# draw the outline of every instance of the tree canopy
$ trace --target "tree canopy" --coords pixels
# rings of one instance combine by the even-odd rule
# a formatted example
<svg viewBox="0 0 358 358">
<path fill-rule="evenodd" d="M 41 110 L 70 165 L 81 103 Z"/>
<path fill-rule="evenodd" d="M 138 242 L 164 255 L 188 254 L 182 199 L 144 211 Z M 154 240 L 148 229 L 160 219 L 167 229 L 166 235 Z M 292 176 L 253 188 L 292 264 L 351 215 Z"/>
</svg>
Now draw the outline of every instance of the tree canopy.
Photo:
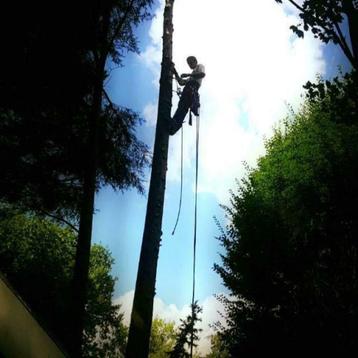
<svg viewBox="0 0 358 358">
<path fill-rule="evenodd" d="M 0 270 L 4 273 L 21 296 L 45 325 L 66 347 L 68 338 L 68 326 L 71 322 L 68 313 L 67 307 L 69 303 L 75 253 L 75 234 L 68 229 L 60 227 L 51 221 L 32 216 L 22 214 L 7 207 L 2 207 L 0 213 Z M 111 274 L 113 259 L 109 251 L 100 245 L 93 245 L 91 251 L 89 278 L 89 292 L 86 307 L 86 316 L 84 334 L 84 357 L 98 357 L 117 356 L 119 351 L 123 351 L 126 337 L 126 329 L 122 322 L 122 316 L 119 312 L 119 306 L 111 303 L 116 279 Z"/>
<path fill-rule="evenodd" d="M 327 353 L 346 354 L 358 351 L 356 336 L 358 313 L 356 302 L 358 295 L 356 272 L 358 266 L 357 247 L 358 219 L 357 215 L 358 195 L 357 177 L 358 169 L 358 125 L 357 86 L 354 75 L 347 75 L 342 79 L 337 79 L 332 83 L 318 82 L 312 87 L 305 104 L 293 117 L 288 117 L 266 144 L 267 154 L 258 160 L 258 168 L 249 170 L 247 177 L 240 185 L 237 193 L 232 193 L 232 206 L 226 209 L 231 222 L 220 238 L 225 251 L 222 264 L 214 267 L 231 293 L 231 298 L 222 297 L 226 307 L 227 328 L 222 328 L 221 336 L 233 356 L 249 354 Z"/>
</svg>

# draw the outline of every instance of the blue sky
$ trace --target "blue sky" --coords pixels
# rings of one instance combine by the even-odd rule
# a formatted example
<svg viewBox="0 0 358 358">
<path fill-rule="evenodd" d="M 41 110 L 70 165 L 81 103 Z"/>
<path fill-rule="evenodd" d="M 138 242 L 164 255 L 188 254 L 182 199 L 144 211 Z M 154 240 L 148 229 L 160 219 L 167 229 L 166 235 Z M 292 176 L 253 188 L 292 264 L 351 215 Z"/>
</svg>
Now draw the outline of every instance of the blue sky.
<svg viewBox="0 0 358 358">
<path fill-rule="evenodd" d="M 219 205 L 229 203 L 229 189 L 235 189 L 235 178 L 241 179 L 245 173 L 243 161 L 254 167 L 258 156 L 264 154 L 263 139 L 272 133 L 272 129 L 287 112 L 287 102 L 297 109 L 301 101 L 302 85 L 308 80 L 313 80 L 318 72 L 329 78 L 336 74 L 338 65 L 349 66 L 336 46 L 324 46 L 309 35 L 304 40 L 298 39 L 287 28 L 297 20 L 292 9 L 277 5 L 274 1 L 260 0 L 240 1 L 224 0 L 225 10 L 221 15 L 213 1 L 199 0 L 194 3 L 189 0 L 176 1 L 174 9 L 174 59 L 180 72 L 188 72 L 184 58 L 194 53 L 206 67 L 207 75 L 201 88 L 202 122 L 200 154 L 199 195 L 196 295 L 201 303 L 206 302 L 214 312 L 217 308 L 212 298 L 213 294 L 226 292 L 219 277 L 212 269 L 214 262 L 220 262 L 221 248 L 216 238 L 219 232 L 213 219 L 214 215 L 225 226 L 225 214 Z M 180 221 L 175 236 L 171 235 L 178 208 L 180 184 L 180 133 L 170 139 L 169 158 L 163 224 L 162 246 L 160 250 L 157 275 L 156 294 L 163 316 L 176 318 L 165 313 L 183 314 L 191 300 L 193 227 L 194 204 L 195 156 L 194 127 L 185 126 L 183 202 Z M 147 197 L 132 190 L 121 193 L 105 187 L 96 196 L 96 214 L 94 219 L 93 242 L 99 242 L 110 249 L 115 260 L 112 273 L 119 278 L 115 291 L 115 298 L 119 298 L 124 310 L 131 310 L 121 297 L 132 297 L 129 293 L 134 289 L 146 210 Z M 152 147 L 154 141 L 161 49 L 161 0 L 155 6 L 158 16 L 151 21 L 141 25 L 137 32 L 142 55 L 129 54 L 124 61 L 124 68 L 112 69 L 107 85 L 107 90 L 114 103 L 131 108 L 141 114 L 148 121 L 138 129 L 138 137 Z M 150 172 L 148 168 L 145 179 L 148 184 Z M 205 4 L 205 14 L 198 15 Z M 216 29 L 211 25 L 216 15 Z M 256 24 L 249 15 L 254 12 Z M 174 112 L 177 99 L 172 103 Z"/>
</svg>

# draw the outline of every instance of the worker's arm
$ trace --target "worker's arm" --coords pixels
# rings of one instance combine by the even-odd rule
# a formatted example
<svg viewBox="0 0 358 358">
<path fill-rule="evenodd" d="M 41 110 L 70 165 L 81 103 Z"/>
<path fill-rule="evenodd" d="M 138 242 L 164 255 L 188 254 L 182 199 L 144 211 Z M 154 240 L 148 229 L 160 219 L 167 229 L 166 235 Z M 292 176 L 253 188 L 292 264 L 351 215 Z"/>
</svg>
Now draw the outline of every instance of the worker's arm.
<svg viewBox="0 0 358 358">
<path fill-rule="evenodd" d="M 181 77 L 179 75 L 176 69 L 175 70 L 175 65 L 172 61 L 172 71 L 175 76 L 176 79 L 179 84 L 179 85 L 184 86 L 187 82 L 187 80 L 185 80 Z"/>
<path fill-rule="evenodd" d="M 183 78 L 182 77 L 181 75 L 179 78 L 179 75 L 176 75 L 176 80 L 178 81 L 179 85 L 183 86 L 189 81 Z"/>
<path fill-rule="evenodd" d="M 183 78 L 192 77 L 190 78 L 196 79 L 200 79 L 204 77 L 205 77 L 205 73 L 201 72 L 196 72 L 198 73 L 182 74 L 181 77 Z"/>
</svg>

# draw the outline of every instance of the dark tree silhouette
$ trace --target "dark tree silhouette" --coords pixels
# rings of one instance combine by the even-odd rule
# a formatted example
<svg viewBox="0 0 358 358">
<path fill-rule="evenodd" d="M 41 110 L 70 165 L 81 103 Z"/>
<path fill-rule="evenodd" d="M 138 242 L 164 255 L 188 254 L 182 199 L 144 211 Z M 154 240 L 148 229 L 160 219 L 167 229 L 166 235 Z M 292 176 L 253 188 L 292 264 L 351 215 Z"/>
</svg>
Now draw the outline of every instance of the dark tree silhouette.
<svg viewBox="0 0 358 358">
<path fill-rule="evenodd" d="M 99 152 L 99 141 L 98 134 L 100 126 L 102 103 L 104 92 L 104 81 L 106 77 L 105 65 L 109 57 L 116 63 L 120 63 L 123 49 L 136 50 L 136 39 L 133 32 L 133 27 L 148 17 L 147 7 L 152 4 L 152 0 L 130 0 L 126 1 L 108 0 L 98 2 L 94 19 L 94 27 L 97 31 L 94 35 L 94 45 L 91 53 L 93 61 L 94 77 L 93 94 L 89 116 L 88 153 L 85 163 L 83 179 L 83 197 L 80 209 L 80 222 L 75 264 L 73 290 L 73 346 L 71 350 L 74 356 L 80 356 L 82 334 L 83 330 L 86 298 L 86 289 L 88 277 L 90 248 L 95 194 Z"/>
<path fill-rule="evenodd" d="M 169 358 L 182 358 L 191 357 L 193 348 L 197 347 L 196 343 L 199 339 L 198 334 L 201 330 L 194 326 L 201 320 L 198 315 L 202 312 L 202 308 L 197 304 L 199 303 L 195 302 L 191 306 L 191 314 L 187 316 L 185 320 L 181 320 L 181 325 L 179 326 L 175 345 L 173 349 L 169 354 Z M 189 349 L 190 353 L 187 353 Z"/>
<path fill-rule="evenodd" d="M 169 135 L 168 128 L 171 117 L 172 83 L 172 40 L 173 26 L 172 21 L 174 0 L 166 0 L 164 14 L 163 39 L 163 49 L 157 121 L 152 168 L 146 216 L 139 264 L 136 283 L 134 299 L 126 354 L 128 358 L 144 358 L 148 356 L 149 345 L 153 308 L 153 303 L 155 292 L 155 287 L 157 264 L 162 232 L 161 230 L 165 189 L 167 165 Z"/>
<path fill-rule="evenodd" d="M 299 37 L 304 37 L 304 31 L 311 31 L 317 39 L 318 38 L 325 43 L 331 42 L 338 44 L 353 67 L 358 71 L 358 3 L 354 0 L 304 0 L 301 5 L 297 2 L 293 0 L 275 0 L 276 2 L 281 3 L 285 2 L 289 3 L 297 9 L 302 22 L 297 25 L 292 25 L 291 28 Z M 345 37 L 342 30 L 342 23 L 345 17 L 348 23 L 351 46 Z"/>
<path fill-rule="evenodd" d="M 82 330 L 92 224 L 94 193 L 102 184 L 109 184 L 118 189 L 134 186 L 141 190 L 141 171 L 146 163 L 147 147 L 135 139 L 134 130 L 139 117 L 130 110 L 113 105 L 104 90 L 104 81 L 108 75 L 106 64 L 110 60 L 119 66 L 126 52 L 138 50 L 133 28 L 149 16 L 148 10 L 153 0 L 91 0 L 85 4 L 66 1 L 56 4 L 55 8 L 49 4 L 26 4 L 20 7 L 12 3 L 1 13 L 6 15 L 1 23 L 1 37 L 4 54 L 0 68 L 0 110 L 1 122 L 0 152 L 2 168 L 5 174 L 1 178 L 1 199 L 58 219 L 74 227 L 80 222 L 74 286 L 74 301 L 71 318 L 78 314 L 72 326 L 74 341 L 73 353 L 79 357 L 80 337 Z"/>
</svg>

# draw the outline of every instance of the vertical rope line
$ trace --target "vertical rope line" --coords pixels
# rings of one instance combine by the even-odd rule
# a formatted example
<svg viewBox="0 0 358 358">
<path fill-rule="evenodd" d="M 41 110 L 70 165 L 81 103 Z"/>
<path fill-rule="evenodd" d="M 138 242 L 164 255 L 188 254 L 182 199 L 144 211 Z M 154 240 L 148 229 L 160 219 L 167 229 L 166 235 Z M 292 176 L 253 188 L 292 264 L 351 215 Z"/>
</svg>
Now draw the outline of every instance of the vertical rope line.
<svg viewBox="0 0 358 358">
<path fill-rule="evenodd" d="M 192 358 L 193 351 L 194 331 L 194 314 L 195 292 L 195 285 L 196 263 L 196 253 L 197 231 L 197 202 L 198 180 L 198 175 L 199 153 L 199 139 L 200 119 L 199 115 L 196 120 L 196 169 L 195 192 L 195 199 L 194 222 L 194 229 L 193 252 L 193 277 L 192 300 L 192 321 L 193 319 L 192 325 L 191 338 L 190 357 Z"/>
<path fill-rule="evenodd" d="M 181 210 L 182 201 L 183 183 L 183 134 L 183 127 L 182 125 L 181 132 L 181 179 L 180 192 L 180 196 L 178 212 L 176 222 L 174 228 L 172 232 L 172 235 L 174 235 L 179 219 Z"/>
</svg>

